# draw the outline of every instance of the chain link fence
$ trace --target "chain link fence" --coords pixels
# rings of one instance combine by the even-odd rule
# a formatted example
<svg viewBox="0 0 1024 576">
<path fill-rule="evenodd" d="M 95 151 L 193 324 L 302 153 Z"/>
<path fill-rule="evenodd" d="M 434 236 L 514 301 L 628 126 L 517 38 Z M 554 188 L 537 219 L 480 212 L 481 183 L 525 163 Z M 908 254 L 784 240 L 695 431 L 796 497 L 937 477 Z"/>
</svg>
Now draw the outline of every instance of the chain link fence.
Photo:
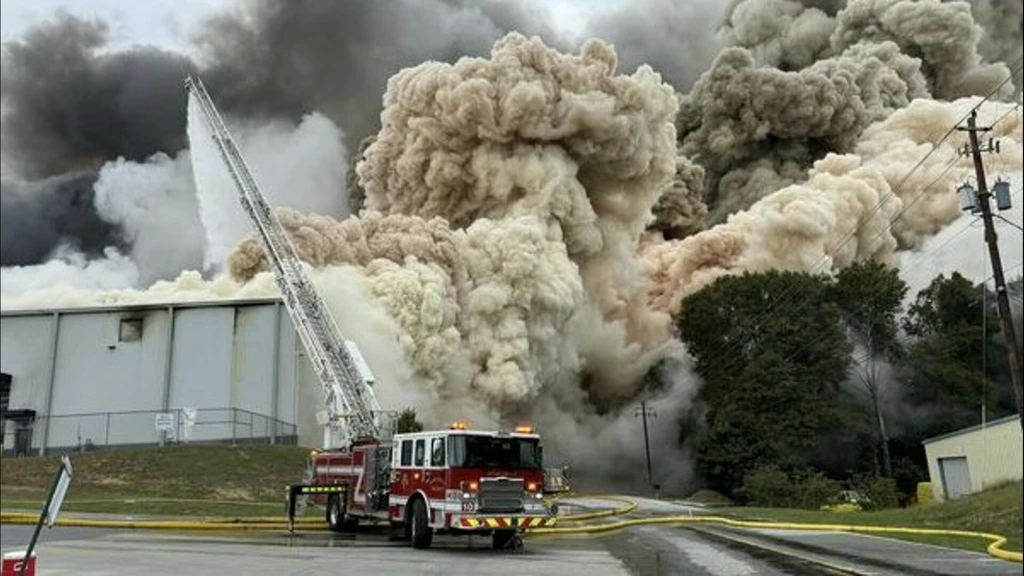
<svg viewBox="0 0 1024 576">
<path fill-rule="evenodd" d="M 297 444 L 297 425 L 240 408 L 207 408 L 203 409 L 149 410 L 72 414 L 37 417 L 32 423 L 7 421 L 4 426 L 3 450 L 5 455 L 36 455 L 41 453 L 45 437 L 45 452 L 87 451 L 117 447 L 145 446 L 178 443 L 220 443 Z"/>
</svg>

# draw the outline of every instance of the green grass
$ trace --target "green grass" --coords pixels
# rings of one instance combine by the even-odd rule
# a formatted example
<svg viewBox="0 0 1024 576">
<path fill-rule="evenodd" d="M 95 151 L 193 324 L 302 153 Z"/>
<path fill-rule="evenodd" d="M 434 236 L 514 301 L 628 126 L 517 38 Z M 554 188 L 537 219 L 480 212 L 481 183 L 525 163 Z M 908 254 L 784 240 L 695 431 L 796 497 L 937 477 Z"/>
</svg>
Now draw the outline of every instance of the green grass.
<svg viewBox="0 0 1024 576">
<path fill-rule="evenodd" d="M 170 447 L 84 453 L 71 455 L 75 473 L 63 509 L 68 511 L 95 512 L 141 515 L 252 516 L 283 515 L 285 486 L 300 480 L 306 466 L 307 450 L 297 446 L 168 446 Z M 35 458 L 5 459 L 0 464 L 0 504 L 6 510 L 40 508 L 58 467 L 57 457 Z"/>
<path fill-rule="evenodd" d="M 747 507 L 733 507 L 716 509 L 720 514 L 747 519 L 802 523 L 898 526 L 916 528 L 949 529 L 995 533 L 1007 536 L 1008 542 L 1003 548 L 1018 552 L 1022 550 L 1022 530 L 1024 483 L 1016 482 L 993 487 L 982 492 L 951 501 L 904 509 L 842 513 L 790 509 Z M 989 542 L 979 539 L 942 536 L 886 535 L 894 538 L 984 552 Z"/>
</svg>

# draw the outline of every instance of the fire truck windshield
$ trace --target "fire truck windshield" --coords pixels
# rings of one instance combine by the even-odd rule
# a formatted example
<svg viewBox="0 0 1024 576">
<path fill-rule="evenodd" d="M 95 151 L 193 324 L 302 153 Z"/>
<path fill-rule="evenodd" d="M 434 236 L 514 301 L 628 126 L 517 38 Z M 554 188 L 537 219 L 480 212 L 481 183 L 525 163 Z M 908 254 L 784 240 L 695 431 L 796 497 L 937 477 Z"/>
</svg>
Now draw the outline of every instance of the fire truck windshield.
<svg viewBox="0 0 1024 576">
<path fill-rule="evenodd" d="M 478 435 L 450 435 L 449 440 L 449 462 L 451 467 L 462 468 L 541 468 L 541 450 L 537 439 L 497 437 Z"/>
</svg>

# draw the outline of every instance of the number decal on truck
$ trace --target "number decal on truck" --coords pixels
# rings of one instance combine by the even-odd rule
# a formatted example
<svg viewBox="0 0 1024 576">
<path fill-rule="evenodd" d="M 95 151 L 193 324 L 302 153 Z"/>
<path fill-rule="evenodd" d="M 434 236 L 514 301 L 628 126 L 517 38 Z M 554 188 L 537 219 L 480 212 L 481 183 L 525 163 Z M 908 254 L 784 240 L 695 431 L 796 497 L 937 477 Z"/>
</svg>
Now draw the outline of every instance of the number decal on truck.
<svg viewBox="0 0 1024 576">
<path fill-rule="evenodd" d="M 463 512 L 474 512 L 477 504 L 473 501 L 463 501 L 461 507 Z"/>
</svg>

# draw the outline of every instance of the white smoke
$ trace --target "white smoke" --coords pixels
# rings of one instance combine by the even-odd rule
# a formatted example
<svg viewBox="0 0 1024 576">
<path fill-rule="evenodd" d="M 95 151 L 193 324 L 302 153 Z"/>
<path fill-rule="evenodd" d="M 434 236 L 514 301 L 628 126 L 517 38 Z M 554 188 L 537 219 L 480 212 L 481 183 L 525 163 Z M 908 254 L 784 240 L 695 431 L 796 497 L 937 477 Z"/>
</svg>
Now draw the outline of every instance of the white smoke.
<svg viewBox="0 0 1024 576">
<path fill-rule="evenodd" d="M 131 247 L 129 255 L 140 271 L 137 286 L 150 286 L 154 281 L 173 278 L 183 270 L 197 267 L 201 261 L 203 248 L 203 230 L 198 218 L 198 212 L 188 152 L 183 150 L 174 159 L 160 152 L 140 164 L 120 159 L 104 165 L 94 186 L 94 202 L 98 213 L 105 221 L 119 225 Z"/>
<path fill-rule="evenodd" d="M 342 217 L 347 213 L 347 198 L 345 190 L 347 163 L 342 131 L 323 115 L 313 113 L 305 116 L 296 127 L 280 121 L 257 125 L 240 123 L 229 127 L 253 175 L 269 203 L 323 215 Z M 206 235 L 203 268 L 215 272 L 222 271 L 232 250 L 251 229 L 248 217 L 244 213 L 237 190 L 203 121 L 194 98 L 189 98 L 188 132 L 192 150 L 192 165 L 197 194 L 200 218 Z"/>
<path fill-rule="evenodd" d="M 104 258 L 90 260 L 72 247 L 60 246 L 44 264 L 0 268 L 0 292 L 3 309 L 45 308 L 95 304 L 98 291 L 127 289 L 137 285 L 140 275 L 137 267 L 133 261 L 113 248 L 106 249 Z M 79 296 L 67 300 L 60 295 L 69 291 L 75 291 Z"/>
</svg>

